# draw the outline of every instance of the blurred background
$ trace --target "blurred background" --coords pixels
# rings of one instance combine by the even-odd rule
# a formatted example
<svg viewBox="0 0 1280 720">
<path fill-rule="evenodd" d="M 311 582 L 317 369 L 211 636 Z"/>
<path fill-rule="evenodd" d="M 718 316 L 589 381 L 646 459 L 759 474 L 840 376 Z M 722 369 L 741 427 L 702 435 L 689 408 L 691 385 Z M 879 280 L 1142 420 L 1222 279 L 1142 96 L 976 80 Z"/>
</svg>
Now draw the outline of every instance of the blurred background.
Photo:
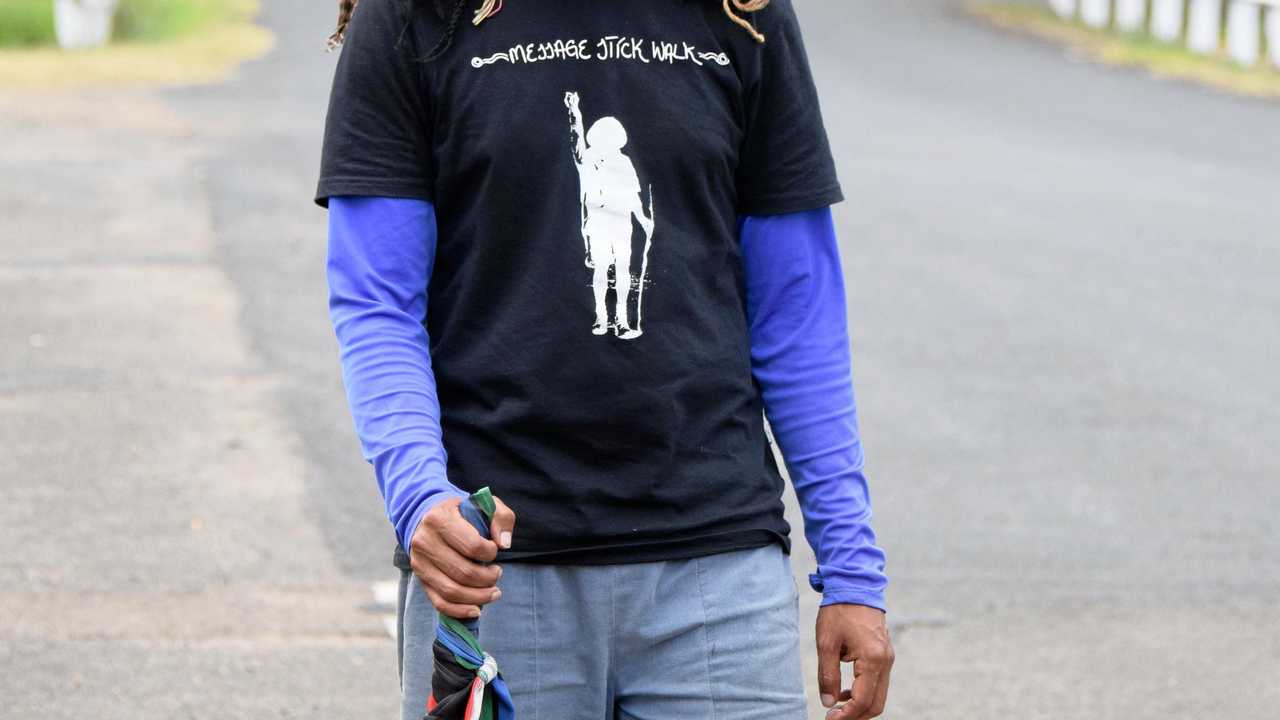
<svg viewBox="0 0 1280 720">
<path fill-rule="evenodd" d="M 838 207 L 862 426 L 880 538 L 889 556 L 891 622 L 898 654 L 887 718 L 1277 718 L 1280 706 L 1280 107 L 1280 11 L 1271 0 L 1088 0 L 970 6 L 948 0 L 797 0 L 848 202 Z M 311 204 L 333 55 L 323 52 L 336 9 L 319 0 L 0 0 L 0 717 L 393 717 L 397 707 L 396 649 L 389 632 L 392 535 L 352 431 L 324 300 L 325 214 Z M 797 578 L 812 568 L 791 502 Z M 805 590 L 802 605 L 807 657 L 818 596 Z"/>
</svg>

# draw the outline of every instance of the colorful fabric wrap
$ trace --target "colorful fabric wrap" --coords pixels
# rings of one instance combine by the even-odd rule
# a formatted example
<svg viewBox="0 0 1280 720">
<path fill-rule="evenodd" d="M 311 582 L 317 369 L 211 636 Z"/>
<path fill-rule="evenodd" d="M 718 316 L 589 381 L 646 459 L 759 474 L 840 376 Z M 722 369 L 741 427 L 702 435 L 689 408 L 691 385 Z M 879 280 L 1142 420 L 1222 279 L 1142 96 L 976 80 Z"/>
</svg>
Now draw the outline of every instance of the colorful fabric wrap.
<svg viewBox="0 0 1280 720">
<path fill-rule="evenodd" d="M 493 657 L 484 651 L 479 642 L 478 620 L 457 620 L 439 613 L 433 649 L 434 665 L 432 680 L 432 691 L 427 703 L 427 720 L 515 720 L 514 707 L 510 693 Z M 496 506 L 488 488 L 483 488 L 472 495 L 459 506 L 461 515 L 486 538 L 490 538 L 489 524 Z"/>
</svg>

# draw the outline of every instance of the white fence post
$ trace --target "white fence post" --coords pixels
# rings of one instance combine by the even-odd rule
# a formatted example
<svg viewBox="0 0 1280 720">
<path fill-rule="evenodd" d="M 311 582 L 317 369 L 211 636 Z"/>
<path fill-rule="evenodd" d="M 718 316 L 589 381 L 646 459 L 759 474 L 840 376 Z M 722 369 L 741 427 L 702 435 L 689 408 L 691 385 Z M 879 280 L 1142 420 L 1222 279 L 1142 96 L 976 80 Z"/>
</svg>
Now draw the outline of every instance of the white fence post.
<svg viewBox="0 0 1280 720">
<path fill-rule="evenodd" d="M 1253 67 L 1261 59 L 1280 69 L 1280 0 L 1046 0 L 1053 11 L 1062 19 L 1073 20 L 1078 16 L 1085 24 L 1095 28 L 1106 28 L 1113 21 L 1119 31 L 1127 33 L 1142 33 L 1146 28 L 1151 36 L 1163 42 L 1174 43 L 1182 39 L 1184 22 L 1186 27 L 1185 45 L 1192 51 L 1204 55 L 1214 55 L 1224 48 L 1227 56 L 1240 66 Z M 80 2 L 111 2 L 115 0 L 80 0 Z M 1223 22 L 1224 1 L 1226 12 L 1225 40 Z M 1150 21 L 1147 29 L 1148 8 Z"/>
<path fill-rule="evenodd" d="M 1181 37 L 1184 14 L 1184 0 L 1153 0 L 1151 26 L 1153 35 L 1161 41 L 1170 43 L 1175 42 Z"/>
<path fill-rule="evenodd" d="M 1260 27 L 1262 7 L 1254 0 L 1229 0 L 1227 25 L 1227 46 L 1229 55 L 1234 62 L 1244 66 L 1252 66 L 1257 62 L 1260 50 Z"/>
<path fill-rule="evenodd" d="M 1219 50 L 1221 30 L 1222 0 L 1190 0 L 1187 34 L 1187 44 L 1189 49 L 1200 54 L 1211 54 Z"/>
<path fill-rule="evenodd" d="M 1110 10 L 1111 0 L 1081 0 L 1081 4 L 1080 8 L 1082 20 L 1088 25 L 1092 27 L 1099 28 L 1106 27 L 1110 19 Z"/>
<path fill-rule="evenodd" d="M 1140 32 L 1144 27 L 1147 11 L 1147 0 L 1116 0 L 1115 9 L 1115 19 L 1117 28 L 1126 33 L 1133 33 Z"/>
<path fill-rule="evenodd" d="M 1061 18 L 1070 20 L 1074 19 L 1076 12 L 1077 0 L 1048 0 L 1053 11 Z"/>
<path fill-rule="evenodd" d="M 1267 15 L 1265 23 L 1268 49 L 1272 64 L 1280 69 L 1280 5 L 1273 5 L 1267 9 Z"/>
<path fill-rule="evenodd" d="M 110 38 L 117 0 L 54 0 L 55 33 L 60 46 L 65 49 L 81 49 L 104 45 Z"/>
</svg>

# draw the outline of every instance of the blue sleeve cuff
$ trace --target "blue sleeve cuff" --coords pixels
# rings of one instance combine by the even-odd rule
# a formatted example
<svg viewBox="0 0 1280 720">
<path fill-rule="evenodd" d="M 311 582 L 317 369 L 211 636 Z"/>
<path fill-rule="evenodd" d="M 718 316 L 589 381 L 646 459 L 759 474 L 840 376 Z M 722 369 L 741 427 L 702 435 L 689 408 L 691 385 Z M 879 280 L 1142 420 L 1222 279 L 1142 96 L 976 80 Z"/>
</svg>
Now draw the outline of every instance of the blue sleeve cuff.
<svg viewBox="0 0 1280 720">
<path fill-rule="evenodd" d="M 851 586 L 846 587 L 839 583 L 829 585 L 819 573 L 811 573 L 808 578 L 811 588 L 823 594 L 820 607 L 836 604 L 854 604 L 872 607 L 883 612 L 887 611 L 883 589 L 862 588 Z"/>
<path fill-rule="evenodd" d="M 408 516 L 408 523 L 397 529 L 401 546 L 408 553 L 413 535 L 427 513 L 439 503 L 452 497 L 467 498 L 467 493 L 451 485 L 449 489 L 429 494 L 425 496 L 418 502 L 418 506 Z"/>
</svg>

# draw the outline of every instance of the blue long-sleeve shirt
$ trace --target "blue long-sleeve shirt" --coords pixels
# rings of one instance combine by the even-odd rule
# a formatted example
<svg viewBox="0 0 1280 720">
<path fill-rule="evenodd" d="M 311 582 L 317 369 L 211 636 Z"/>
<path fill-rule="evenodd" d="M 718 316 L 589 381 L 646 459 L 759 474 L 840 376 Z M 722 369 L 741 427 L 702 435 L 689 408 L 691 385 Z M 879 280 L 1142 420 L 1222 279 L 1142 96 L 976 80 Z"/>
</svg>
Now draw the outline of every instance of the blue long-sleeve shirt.
<svg viewBox="0 0 1280 720">
<path fill-rule="evenodd" d="M 826 209 L 740 220 L 739 232 L 745 270 L 753 372 L 761 388 L 767 415 L 783 454 L 805 518 L 805 534 L 819 561 L 809 584 L 823 594 L 822 604 L 855 603 L 884 609 L 884 554 L 875 544 L 852 386 L 843 279 L 831 211 Z M 345 387 L 365 458 L 373 464 L 389 517 L 405 548 L 424 515 L 438 500 L 466 494 L 447 481 L 447 458 L 424 318 L 436 244 L 435 212 L 429 201 L 373 197 L 332 197 L 329 206 L 329 257 L 330 313 L 340 347 Z"/>
<path fill-rule="evenodd" d="M 434 206 L 424 201 L 370 197 L 335 197 L 330 200 L 327 274 L 330 314 L 340 348 L 344 385 L 364 456 L 374 467 L 387 512 L 402 546 L 406 548 L 423 515 L 437 502 L 451 496 L 467 496 L 448 482 L 439 408 L 426 328 L 427 284 L 433 270 L 436 231 Z"/>
<path fill-rule="evenodd" d="M 828 209 L 763 217 L 746 217 L 740 221 L 740 240 L 745 268 L 747 304 L 753 372 L 761 389 L 766 413 L 791 477 L 805 521 L 805 535 L 819 562 L 809 579 L 813 589 L 823 592 L 822 604 L 855 603 L 884 609 L 884 558 L 871 527 L 871 506 L 863 464 L 853 386 L 843 277 L 832 213 Z"/>
</svg>

